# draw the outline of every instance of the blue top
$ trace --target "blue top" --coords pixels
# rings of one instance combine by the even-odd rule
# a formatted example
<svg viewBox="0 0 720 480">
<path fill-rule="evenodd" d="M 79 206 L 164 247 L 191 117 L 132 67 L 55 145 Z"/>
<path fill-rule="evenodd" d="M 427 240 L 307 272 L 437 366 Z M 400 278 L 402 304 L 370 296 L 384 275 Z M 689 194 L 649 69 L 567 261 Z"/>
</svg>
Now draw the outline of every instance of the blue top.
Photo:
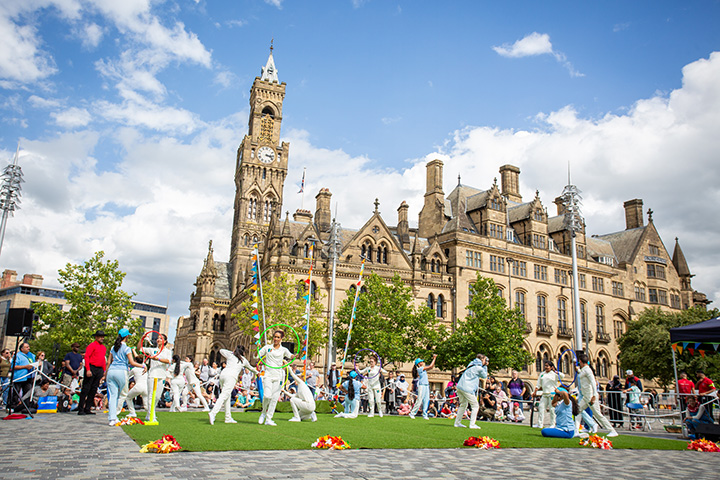
<svg viewBox="0 0 720 480">
<path fill-rule="evenodd" d="M 121 343 L 120 347 L 117 352 L 112 348 L 109 350 L 113 358 L 108 370 L 120 370 L 127 371 L 129 368 L 128 354 L 130 354 L 131 350 L 125 343 Z"/>
<path fill-rule="evenodd" d="M 429 386 L 429 382 L 428 377 L 426 370 L 425 371 L 424 368 L 418 371 L 418 385 L 421 386 Z"/>
<path fill-rule="evenodd" d="M 34 377 L 34 374 L 32 369 L 19 369 L 15 370 L 13 382 L 22 382 L 30 380 Z M 18 351 L 16 356 L 14 366 L 26 366 L 31 364 L 34 360 L 33 356 L 27 355 L 20 351 Z M 11 359 L 11 361 L 11 367 L 13 364 Z"/>
<path fill-rule="evenodd" d="M 466 393 L 475 395 L 479 387 L 478 383 L 480 378 L 486 379 L 488 375 L 486 366 L 484 366 L 480 360 L 474 359 L 463 373 L 457 384 L 457 389 L 461 390 Z"/>
<path fill-rule="evenodd" d="M 573 419 L 572 412 L 572 403 L 566 405 L 562 398 L 555 408 L 556 418 L 556 428 L 568 432 L 574 432 L 575 426 Z"/>
<path fill-rule="evenodd" d="M 362 383 L 356 380 L 353 380 L 354 392 L 355 395 L 353 400 L 351 401 L 354 401 L 360 398 Z M 342 387 L 347 391 L 349 390 L 349 381 L 347 380 L 342 383 Z"/>
</svg>

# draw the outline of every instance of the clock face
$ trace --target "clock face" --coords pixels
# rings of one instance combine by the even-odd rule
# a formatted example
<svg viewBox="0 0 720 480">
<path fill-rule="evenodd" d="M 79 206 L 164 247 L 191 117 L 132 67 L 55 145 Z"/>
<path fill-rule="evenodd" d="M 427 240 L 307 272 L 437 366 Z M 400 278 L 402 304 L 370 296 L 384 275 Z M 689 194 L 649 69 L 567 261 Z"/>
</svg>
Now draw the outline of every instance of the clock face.
<svg viewBox="0 0 720 480">
<path fill-rule="evenodd" d="M 261 162 L 266 163 L 272 163 L 275 157 L 275 153 L 273 149 L 266 146 L 264 146 L 259 148 L 257 152 L 257 156 Z"/>
</svg>

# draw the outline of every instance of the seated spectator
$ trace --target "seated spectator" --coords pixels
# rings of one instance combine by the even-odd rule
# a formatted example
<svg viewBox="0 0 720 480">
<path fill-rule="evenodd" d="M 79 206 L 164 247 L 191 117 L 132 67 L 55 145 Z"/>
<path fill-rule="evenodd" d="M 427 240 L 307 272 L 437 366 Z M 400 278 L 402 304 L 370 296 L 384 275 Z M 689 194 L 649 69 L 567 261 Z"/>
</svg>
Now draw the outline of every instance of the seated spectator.
<svg viewBox="0 0 720 480">
<path fill-rule="evenodd" d="M 407 403 L 402 403 L 398 408 L 398 415 L 408 415 L 413 407 L 408 403 L 406 402 Z"/>
<path fill-rule="evenodd" d="M 236 407 L 242 408 L 246 408 L 250 406 L 251 405 L 249 401 L 247 389 L 241 388 L 239 393 L 236 398 L 236 400 L 234 404 Z"/>
<path fill-rule="evenodd" d="M 444 404 L 442 408 L 439 413 L 442 418 L 456 418 L 456 407 L 453 400 L 447 400 Z"/>
<path fill-rule="evenodd" d="M 496 383 L 495 388 L 493 392 L 496 402 L 496 406 L 495 419 L 501 421 L 505 419 L 506 415 L 509 411 L 509 400 L 506 394 L 502 388 L 501 384 Z"/>
<path fill-rule="evenodd" d="M 479 407 L 479 415 L 482 420 L 492 421 L 494 419 L 497 408 L 496 407 L 497 403 L 494 396 L 489 391 L 485 390 L 481 390 L 480 393 L 482 402 L 481 400 Z M 457 413 L 460 415 L 460 412 Z"/>
<path fill-rule="evenodd" d="M 165 388 L 160 396 L 159 402 L 158 403 L 158 407 L 161 408 L 168 408 L 172 406 L 172 394 L 170 390 L 170 388 L 166 387 Z"/>
<path fill-rule="evenodd" d="M 685 421 L 689 434 L 694 436 L 690 438 L 694 438 L 696 427 L 701 424 L 712 424 L 713 420 L 708 409 L 705 408 L 705 406 L 700 404 L 697 397 L 695 395 L 687 397 L 687 409 L 688 415 Z"/>
<path fill-rule="evenodd" d="M 519 402 L 513 402 L 511 412 L 507 415 L 508 420 L 518 423 L 523 422 L 525 418 L 523 411 Z"/>
</svg>

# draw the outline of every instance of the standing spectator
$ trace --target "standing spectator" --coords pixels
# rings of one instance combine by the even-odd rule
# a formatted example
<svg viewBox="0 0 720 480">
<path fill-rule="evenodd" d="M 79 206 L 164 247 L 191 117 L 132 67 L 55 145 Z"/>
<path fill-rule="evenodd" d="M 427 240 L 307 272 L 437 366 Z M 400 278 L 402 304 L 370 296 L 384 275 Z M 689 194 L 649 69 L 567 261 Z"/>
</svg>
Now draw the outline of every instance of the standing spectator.
<svg viewBox="0 0 720 480">
<path fill-rule="evenodd" d="M 627 390 L 631 388 L 631 381 L 634 381 L 639 390 L 642 392 L 642 383 L 638 377 L 634 375 L 633 370 L 627 370 L 626 375 L 624 389 Z M 626 402 L 631 403 L 629 393 L 626 397 Z"/>
<path fill-rule="evenodd" d="M 628 401 L 626 405 L 629 411 L 636 413 L 641 413 L 642 409 L 642 405 L 640 403 L 640 398 L 641 392 L 632 378 L 629 381 L 630 388 L 623 390 L 623 392 L 628 394 Z M 641 429 L 641 424 L 639 421 L 639 417 L 632 415 L 630 417 L 630 428 Z"/>
<path fill-rule="evenodd" d="M 104 376 L 106 364 L 106 356 L 107 350 L 105 345 L 103 344 L 105 336 L 104 331 L 99 330 L 94 333 L 94 341 L 87 346 L 84 358 L 85 378 L 82 387 L 78 408 L 78 415 L 94 415 L 92 408 L 99 384 Z"/>
<path fill-rule="evenodd" d="M 33 363 L 35 359 L 34 355 L 30 351 L 30 345 L 26 342 L 22 342 L 18 352 L 13 361 L 14 375 L 12 388 L 13 392 L 10 398 L 10 404 L 13 408 L 17 408 L 20 404 L 20 400 L 24 394 L 28 392 L 32 389 L 34 380 L 34 367 Z"/>
<path fill-rule="evenodd" d="M 219 388 L 218 386 L 220 370 L 217 363 L 213 362 L 209 370 L 209 385 L 212 386 L 212 391 L 215 398 L 219 398 Z"/>
<path fill-rule="evenodd" d="M 11 366 L 10 360 L 11 356 L 11 353 L 9 349 L 5 348 L 0 353 L 0 389 L 2 389 L 2 403 L 7 404 L 8 393 L 9 389 L 9 374 Z"/>
<path fill-rule="evenodd" d="M 695 388 L 695 383 L 691 380 L 688 379 L 688 374 L 684 371 L 680 373 L 678 383 L 678 391 L 680 395 L 680 403 L 681 411 L 684 412 L 687 408 L 687 397 L 694 394 Z M 683 412 L 683 417 L 685 414 Z"/>
<path fill-rule="evenodd" d="M 316 391 L 317 385 L 317 381 L 320 376 L 319 371 L 315 369 L 315 366 L 313 362 L 309 362 L 306 369 L 305 382 L 314 396 Z"/>
<path fill-rule="evenodd" d="M 447 385 L 445 389 L 445 399 L 454 398 L 457 396 L 456 390 L 457 386 L 457 379 L 455 375 L 451 375 L 451 378 Z"/>
<path fill-rule="evenodd" d="M 83 355 L 79 353 L 80 344 L 74 341 L 71 346 L 71 351 L 66 354 L 63 360 L 63 373 L 61 383 L 69 388 L 73 379 L 78 379 L 83 359 Z"/>
<path fill-rule="evenodd" d="M 253 375 L 251 371 L 249 369 L 245 368 L 242 375 L 241 382 L 242 388 L 248 391 L 252 389 L 252 385 Z"/>
<path fill-rule="evenodd" d="M 335 364 L 332 364 L 329 371 L 327 376 L 328 380 L 328 392 L 333 396 L 337 394 L 338 390 L 338 385 L 340 382 L 340 377 L 339 373 Z"/>
<path fill-rule="evenodd" d="M 201 383 L 205 386 L 208 381 L 210 377 L 210 368 L 208 359 L 204 358 L 201 365 L 198 370 L 198 377 Z"/>
<path fill-rule="evenodd" d="M 512 370 L 511 379 L 508 383 L 508 387 L 510 395 L 510 399 L 518 403 L 522 412 L 523 409 L 523 399 L 527 390 L 524 382 L 520 379 L 516 370 Z"/>
<path fill-rule="evenodd" d="M 390 414 L 395 411 L 396 391 L 396 380 L 394 377 L 394 372 L 390 371 L 387 376 L 386 387 L 384 393 L 384 399 L 386 406 L 386 413 Z"/>
<path fill-rule="evenodd" d="M 697 388 L 700 404 L 706 404 L 705 407 L 712 419 L 713 417 L 713 405 L 712 401 L 716 395 L 716 390 L 713 381 L 705 375 L 704 371 L 700 370 L 696 370 L 696 375 L 698 379 Z"/>
<path fill-rule="evenodd" d="M 609 409 L 609 415 L 611 424 L 615 427 L 622 426 L 623 422 L 622 407 L 622 397 L 621 393 L 623 389 L 623 386 L 618 375 L 615 375 L 612 380 L 608 383 L 606 387 L 607 401 Z"/>
</svg>

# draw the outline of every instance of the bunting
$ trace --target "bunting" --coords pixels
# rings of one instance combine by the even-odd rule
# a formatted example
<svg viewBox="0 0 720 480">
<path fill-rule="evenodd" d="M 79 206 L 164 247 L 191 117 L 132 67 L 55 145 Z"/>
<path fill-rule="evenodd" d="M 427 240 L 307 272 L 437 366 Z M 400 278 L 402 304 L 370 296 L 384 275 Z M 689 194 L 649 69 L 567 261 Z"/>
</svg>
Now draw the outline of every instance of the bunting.
<svg viewBox="0 0 720 480">
<path fill-rule="evenodd" d="M 306 380 L 307 366 L 307 357 L 309 338 L 310 314 L 311 310 L 312 278 L 314 254 L 314 243 L 310 243 L 309 254 L 310 264 L 308 277 L 305 281 L 307 288 L 307 293 L 305 296 L 306 304 L 305 315 L 306 325 L 302 327 L 305 332 L 305 336 L 302 347 L 303 375 L 303 380 Z"/>
<path fill-rule="evenodd" d="M 267 343 L 266 322 L 265 316 L 264 301 L 262 293 L 262 283 L 259 260 L 259 246 L 256 242 L 251 255 L 252 262 L 251 271 L 253 274 L 250 287 L 253 297 L 252 309 L 251 319 L 255 321 L 252 323 L 253 329 L 256 333 L 254 337 L 257 344 L 261 343 L 260 335 L 259 331 L 260 327 L 259 319 L 262 314 L 262 327 L 265 334 L 265 343 Z M 258 296 L 260 300 L 261 311 L 258 310 Z"/>
<path fill-rule="evenodd" d="M 360 291 L 364 269 L 365 262 L 366 258 L 362 257 L 359 276 L 356 284 L 355 293 L 348 330 L 347 336 L 342 359 L 342 363 L 340 367 L 340 376 L 342 379 L 342 372 L 345 362 L 346 358 L 352 330 L 354 319 L 355 319 L 357 303 Z"/>
</svg>

